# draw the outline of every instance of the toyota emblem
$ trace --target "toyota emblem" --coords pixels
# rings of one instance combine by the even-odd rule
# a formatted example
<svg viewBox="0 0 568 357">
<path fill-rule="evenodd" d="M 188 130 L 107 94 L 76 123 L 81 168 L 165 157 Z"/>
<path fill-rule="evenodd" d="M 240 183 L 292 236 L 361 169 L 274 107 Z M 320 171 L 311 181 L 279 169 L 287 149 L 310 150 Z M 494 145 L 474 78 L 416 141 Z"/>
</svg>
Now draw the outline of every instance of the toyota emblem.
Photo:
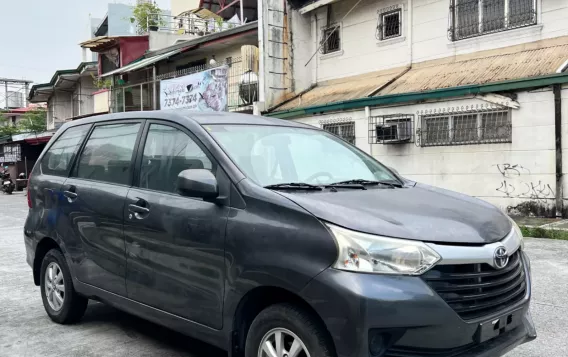
<svg viewBox="0 0 568 357">
<path fill-rule="evenodd" d="M 494 259 L 494 266 L 498 269 L 502 269 L 507 266 L 509 259 L 506 248 L 502 246 L 500 246 L 495 250 Z"/>
</svg>

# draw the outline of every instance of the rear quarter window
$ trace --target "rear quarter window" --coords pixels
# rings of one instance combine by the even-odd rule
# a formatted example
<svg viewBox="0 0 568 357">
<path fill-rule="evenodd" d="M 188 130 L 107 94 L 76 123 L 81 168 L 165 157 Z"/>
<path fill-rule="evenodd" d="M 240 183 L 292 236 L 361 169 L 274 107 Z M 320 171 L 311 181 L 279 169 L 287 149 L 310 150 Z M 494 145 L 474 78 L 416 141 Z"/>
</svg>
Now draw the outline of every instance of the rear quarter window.
<svg viewBox="0 0 568 357">
<path fill-rule="evenodd" d="M 77 153 L 80 146 L 87 134 L 90 128 L 90 125 L 82 125 L 70 128 L 57 138 L 55 142 L 48 150 L 41 161 L 40 166 L 42 174 L 60 176 L 67 176 L 73 159 Z"/>
</svg>

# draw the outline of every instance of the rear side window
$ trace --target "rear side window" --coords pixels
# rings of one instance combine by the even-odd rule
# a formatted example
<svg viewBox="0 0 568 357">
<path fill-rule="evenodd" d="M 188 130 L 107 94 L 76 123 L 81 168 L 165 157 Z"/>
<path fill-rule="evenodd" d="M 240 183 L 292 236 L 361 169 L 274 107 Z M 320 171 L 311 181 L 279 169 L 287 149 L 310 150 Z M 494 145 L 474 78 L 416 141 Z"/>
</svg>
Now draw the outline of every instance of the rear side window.
<svg viewBox="0 0 568 357">
<path fill-rule="evenodd" d="M 131 163 L 137 136 L 140 128 L 140 123 L 129 123 L 125 124 L 112 124 L 99 126 L 95 127 L 84 148 L 79 159 L 75 174 L 76 177 L 80 178 L 125 185 L 129 184 L 132 170 Z"/>
<path fill-rule="evenodd" d="M 42 159 L 40 166 L 42 174 L 61 176 L 67 176 L 73 158 L 76 154 L 83 140 L 87 134 L 90 128 L 90 125 L 82 125 L 80 126 L 72 127 L 64 132 L 48 150 Z"/>
<path fill-rule="evenodd" d="M 212 163 L 201 148 L 196 144 L 194 140 L 182 131 L 169 126 L 157 124 L 151 124 L 148 133 L 144 149 L 144 153 L 141 165 L 140 180 L 140 187 L 163 192 L 175 193 L 177 177 L 181 171 L 188 169 L 204 169 L 213 170 Z"/>
</svg>

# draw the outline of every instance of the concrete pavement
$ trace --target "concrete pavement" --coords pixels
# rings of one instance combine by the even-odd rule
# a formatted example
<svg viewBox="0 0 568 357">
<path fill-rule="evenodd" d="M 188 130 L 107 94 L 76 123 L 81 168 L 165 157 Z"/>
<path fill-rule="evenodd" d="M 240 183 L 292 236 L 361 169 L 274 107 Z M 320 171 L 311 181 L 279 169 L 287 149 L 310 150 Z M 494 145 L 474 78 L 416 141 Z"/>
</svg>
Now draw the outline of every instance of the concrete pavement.
<svg viewBox="0 0 568 357">
<path fill-rule="evenodd" d="M 81 323 L 71 326 L 63 326 L 52 323 L 44 312 L 38 287 L 33 284 L 31 269 L 26 263 L 22 229 L 27 212 L 25 196 L 19 192 L 10 196 L 0 194 L 0 356 L 54 357 L 153 356 L 223 357 L 227 355 L 213 347 L 99 303 L 91 303 Z M 526 247 L 532 259 L 533 275 L 533 298 L 532 311 L 539 336 L 537 340 L 522 346 L 507 355 L 507 357 L 559 357 L 568 355 L 568 340 L 565 336 L 568 328 L 568 242 L 536 239 L 527 239 Z"/>
</svg>

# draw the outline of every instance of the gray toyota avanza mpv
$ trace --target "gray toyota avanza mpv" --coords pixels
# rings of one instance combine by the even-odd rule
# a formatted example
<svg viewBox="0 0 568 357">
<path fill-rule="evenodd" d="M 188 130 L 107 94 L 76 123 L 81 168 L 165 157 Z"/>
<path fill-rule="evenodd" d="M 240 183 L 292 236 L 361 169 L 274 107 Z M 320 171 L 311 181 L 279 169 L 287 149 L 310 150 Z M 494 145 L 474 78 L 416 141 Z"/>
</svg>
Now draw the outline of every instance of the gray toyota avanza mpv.
<svg viewBox="0 0 568 357">
<path fill-rule="evenodd" d="M 95 299 L 228 350 L 231 356 L 258 357 L 349 357 L 500 356 L 537 336 L 528 308 L 531 294 L 530 262 L 523 249 L 523 238 L 516 224 L 498 209 L 481 200 L 407 180 L 348 143 L 321 129 L 289 121 L 226 113 L 199 113 L 180 110 L 110 114 L 65 124 L 50 141 L 32 171 L 28 194 L 29 213 L 24 230 L 27 257 L 48 316 L 61 325 L 80 321 L 89 299 Z"/>
</svg>

